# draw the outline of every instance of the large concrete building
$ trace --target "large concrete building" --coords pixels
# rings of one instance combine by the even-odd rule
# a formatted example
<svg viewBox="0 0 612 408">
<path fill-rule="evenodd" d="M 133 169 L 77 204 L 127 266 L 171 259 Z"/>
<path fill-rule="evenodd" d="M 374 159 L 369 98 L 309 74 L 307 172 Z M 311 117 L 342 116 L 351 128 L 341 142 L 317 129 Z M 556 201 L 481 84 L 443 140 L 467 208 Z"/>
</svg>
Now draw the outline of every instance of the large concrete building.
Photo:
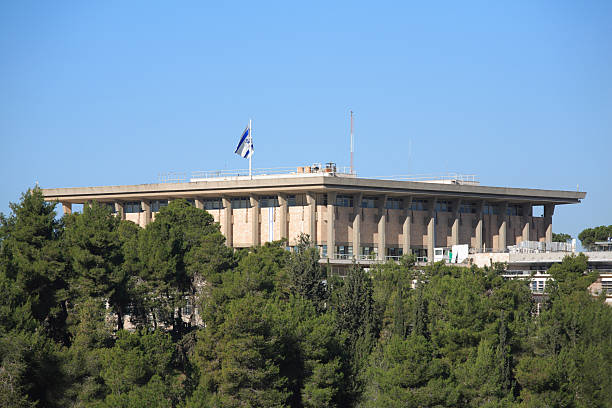
<svg viewBox="0 0 612 408">
<path fill-rule="evenodd" d="M 98 187 L 58 188 L 42 189 L 46 200 L 61 202 L 64 212 L 71 212 L 73 205 L 96 201 L 109 204 L 122 219 L 130 220 L 144 227 L 153 220 L 157 211 L 171 200 L 183 198 L 208 211 L 220 225 L 229 246 L 247 247 L 285 238 L 292 247 L 301 233 L 308 234 L 321 251 L 322 257 L 337 265 L 395 258 L 412 252 L 425 261 L 432 256 L 434 248 L 464 244 L 469 246 L 471 252 L 505 252 L 508 246 L 525 241 L 552 242 L 552 220 L 556 206 L 577 203 L 586 196 L 584 192 L 482 186 L 475 179 L 458 176 L 415 181 L 403 180 L 360 178 L 337 170 L 333 163 L 324 166 L 316 165 L 297 168 L 280 174 L 259 174 L 252 176 L 219 173 L 205 174 L 178 182 Z M 542 206 L 542 214 L 534 215 L 535 206 Z"/>
</svg>

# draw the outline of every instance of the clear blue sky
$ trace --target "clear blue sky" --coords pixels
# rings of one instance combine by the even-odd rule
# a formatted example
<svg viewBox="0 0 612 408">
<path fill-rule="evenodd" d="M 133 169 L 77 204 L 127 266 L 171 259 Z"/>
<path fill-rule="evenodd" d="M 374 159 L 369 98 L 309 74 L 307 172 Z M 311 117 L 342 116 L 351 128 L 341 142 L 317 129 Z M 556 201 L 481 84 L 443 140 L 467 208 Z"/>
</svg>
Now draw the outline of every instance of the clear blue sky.
<svg viewBox="0 0 612 408">
<path fill-rule="evenodd" d="M 8 213 L 8 204 L 37 181 L 43 187 L 58 187 L 154 183 L 159 172 L 245 168 L 248 163 L 232 153 L 249 116 L 254 119 L 255 167 L 291 166 L 323 161 L 348 165 L 348 110 L 356 111 L 356 167 L 360 175 L 371 176 L 452 171 L 477 174 L 484 185 L 576 190 L 577 185 L 589 194 L 582 204 L 557 208 L 554 221 L 554 232 L 579 233 L 584 227 L 612 223 L 612 1 L 555 1 L 461 2 L 194 2 L 114 1 L 92 2 L 1 2 L 0 7 L 0 111 L 1 165 L 0 212 Z"/>
</svg>

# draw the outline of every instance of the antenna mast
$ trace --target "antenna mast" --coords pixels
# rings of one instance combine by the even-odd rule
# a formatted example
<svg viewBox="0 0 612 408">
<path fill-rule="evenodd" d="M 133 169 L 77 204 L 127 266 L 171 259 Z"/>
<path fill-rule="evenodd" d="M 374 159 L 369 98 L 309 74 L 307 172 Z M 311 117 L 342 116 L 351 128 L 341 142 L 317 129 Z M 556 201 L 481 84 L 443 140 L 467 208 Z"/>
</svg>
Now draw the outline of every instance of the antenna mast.
<svg viewBox="0 0 612 408">
<path fill-rule="evenodd" d="M 354 174 L 354 143 L 353 122 L 353 112 L 351 109 L 350 114 L 350 174 Z"/>
</svg>

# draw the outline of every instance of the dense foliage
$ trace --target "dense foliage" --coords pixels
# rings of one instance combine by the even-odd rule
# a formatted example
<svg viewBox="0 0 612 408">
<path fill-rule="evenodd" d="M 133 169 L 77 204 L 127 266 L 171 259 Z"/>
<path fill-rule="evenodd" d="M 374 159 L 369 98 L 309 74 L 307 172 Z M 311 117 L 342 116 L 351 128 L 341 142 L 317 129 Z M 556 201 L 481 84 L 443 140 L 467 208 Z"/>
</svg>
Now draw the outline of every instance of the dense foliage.
<svg viewBox="0 0 612 408">
<path fill-rule="evenodd" d="M 436 265 L 417 269 L 410 257 L 366 270 L 353 266 L 345 278 L 329 276 L 307 236 L 300 237 L 297 253 L 289 253 L 281 241 L 234 252 L 226 246 L 213 217 L 181 200 L 170 202 L 145 229 L 114 217 L 106 207 L 93 203 L 80 212 L 57 219 L 53 204 L 45 203 L 38 188 L 25 193 L 9 217 L 0 216 L 0 407 L 406 407 L 547 406 L 592 407 L 611 406 L 612 368 L 612 310 L 586 290 L 596 277 L 586 273 L 586 256 L 569 257 L 550 270 L 554 279 L 541 314 L 537 317 L 526 281 L 502 279 L 498 270 Z"/>
<path fill-rule="evenodd" d="M 566 242 L 571 241 L 572 238 L 571 235 L 564 233 L 553 233 L 552 236 L 552 241 L 555 242 Z"/>
<path fill-rule="evenodd" d="M 612 225 L 606 226 L 601 225 L 597 227 L 584 229 L 578 236 L 583 246 L 588 249 L 593 249 L 593 243 L 600 241 L 606 241 L 610 237 L 612 237 Z"/>
</svg>

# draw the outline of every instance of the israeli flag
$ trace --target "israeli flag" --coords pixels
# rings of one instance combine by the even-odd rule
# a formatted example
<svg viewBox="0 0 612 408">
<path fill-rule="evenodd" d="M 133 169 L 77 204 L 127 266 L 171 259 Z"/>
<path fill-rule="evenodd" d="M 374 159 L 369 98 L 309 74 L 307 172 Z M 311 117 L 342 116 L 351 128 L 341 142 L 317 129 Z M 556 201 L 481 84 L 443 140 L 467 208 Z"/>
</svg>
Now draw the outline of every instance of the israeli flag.
<svg viewBox="0 0 612 408">
<path fill-rule="evenodd" d="M 235 151 L 235 153 L 239 155 L 244 158 L 248 158 L 253 152 L 253 146 L 249 126 L 244 131 L 242 135 L 239 143 Z"/>
</svg>

